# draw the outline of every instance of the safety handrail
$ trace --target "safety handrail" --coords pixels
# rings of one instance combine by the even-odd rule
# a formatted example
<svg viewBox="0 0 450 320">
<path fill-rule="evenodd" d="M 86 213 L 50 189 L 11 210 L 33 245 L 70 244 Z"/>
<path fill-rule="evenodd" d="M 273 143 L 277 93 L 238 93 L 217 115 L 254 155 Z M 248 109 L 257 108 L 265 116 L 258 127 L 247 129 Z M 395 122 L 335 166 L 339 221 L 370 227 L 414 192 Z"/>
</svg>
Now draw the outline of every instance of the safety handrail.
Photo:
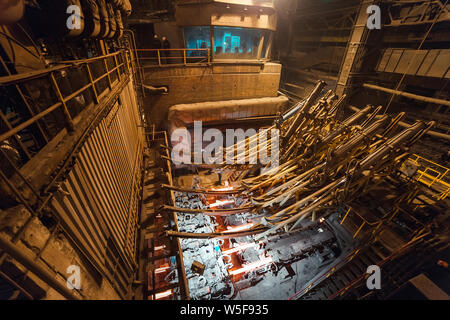
<svg viewBox="0 0 450 320">
<path fill-rule="evenodd" d="M 350 213 L 352 213 L 359 217 L 362 221 L 362 222 L 356 231 L 354 232 L 353 237 L 354 239 L 359 234 L 366 225 L 373 227 L 376 227 L 375 230 L 379 230 L 378 229 L 381 225 L 383 221 L 383 219 L 382 219 L 375 221 L 369 221 L 351 206 L 348 206 L 348 209 L 341 221 L 340 224 L 342 225 L 345 221 Z"/>
<path fill-rule="evenodd" d="M 26 84 L 30 81 L 38 79 L 44 79 L 50 81 L 53 92 L 58 101 L 52 105 L 40 110 L 40 112 L 32 113 L 29 118 L 17 125 L 11 123 L 2 115 L 2 121 L 6 122 L 8 130 L 0 134 L 0 143 L 13 136 L 17 138 L 17 134 L 23 130 L 35 124 L 39 124 L 40 120 L 54 111 L 61 108 L 65 122 L 64 127 L 70 132 L 74 131 L 74 121 L 71 115 L 68 102 L 74 98 L 84 93 L 88 90 L 92 91 L 95 105 L 99 103 L 100 97 L 103 93 L 98 91 L 97 84 L 103 79 L 107 78 L 107 85 L 105 91 L 108 87 L 111 90 L 119 84 L 124 74 L 129 74 L 131 69 L 130 67 L 129 50 L 121 50 L 116 52 L 93 58 L 70 61 L 63 61 L 60 65 L 36 71 L 0 77 L 0 87 L 15 86 L 19 90 L 19 85 Z M 59 84 L 56 76 L 58 72 L 68 71 L 80 67 L 85 69 L 87 84 L 71 93 L 64 95 L 61 90 L 61 84 Z M 93 74 L 90 64 L 97 61 L 103 61 L 104 72 L 97 76 Z M 111 69 L 108 66 L 108 59 L 112 59 L 113 64 Z M 112 81 L 112 75 L 117 74 L 117 81 Z M 20 148 L 25 148 L 23 144 L 19 143 Z M 51 140 L 46 138 L 47 144 Z M 42 134 L 48 135 L 50 133 L 47 132 Z M 26 149 L 23 152 L 28 153 Z M 24 103 L 29 103 L 25 100 Z"/>
<path fill-rule="evenodd" d="M 450 177 L 448 176 L 450 169 L 444 166 L 434 162 L 419 155 L 413 154 L 409 160 L 417 165 L 419 168 L 416 175 L 414 177 L 416 180 L 424 184 L 430 188 L 431 187 L 436 184 L 440 184 L 444 189 L 439 195 L 438 200 L 445 199 L 449 195 L 450 191 L 450 183 L 446 180 Z M 428 173 L 429 172 L 434 172 L 434 174 Z M 429 181 L 423 178 L 426 177 Z"/>
<path fill-rule="evenodd" d="M 73 67 L 79 66 L 86 63 L 90 63 L 98 60 L 116 56 L 124 52 L 123 51 L 119 51 L 113 53 L 97 57 L 90 58 L 86 59 L 76 60 L 62 61 L 58 63 L 58 65 L 51 67 L 34 71 L 16 74 L 15 75 L 7 76 L 0 77 L 0 86 L 5 86 L 23 82 L 41 77 L 47 75 L 52 72 L 66 70 Z"/>
<path fill-rule="evenodd" d="M 137 59 L 142 62 L 144 60 L 149 60 L 153 62 L 156 62 L 158 66 L 177 64 L 171 62 L 175 62 L 182 60 L 182 65 L 189 65 L 203 63 L 206 61 L 209 64 L 211 61 L 211 49 L 209 48 L 192 49 L 186 48 L 172 48 L 170 49 L 136 49 Z M 199 53 L 200 55 L 193 56 L 188 54 L 190 52 Z M 151 56 L 144 56 L 138 53 L 151 53 Z M 177 55 L 173 56 L 172 54 L 177 52 L 181 52 L 181 55 Z"/>
</svg>

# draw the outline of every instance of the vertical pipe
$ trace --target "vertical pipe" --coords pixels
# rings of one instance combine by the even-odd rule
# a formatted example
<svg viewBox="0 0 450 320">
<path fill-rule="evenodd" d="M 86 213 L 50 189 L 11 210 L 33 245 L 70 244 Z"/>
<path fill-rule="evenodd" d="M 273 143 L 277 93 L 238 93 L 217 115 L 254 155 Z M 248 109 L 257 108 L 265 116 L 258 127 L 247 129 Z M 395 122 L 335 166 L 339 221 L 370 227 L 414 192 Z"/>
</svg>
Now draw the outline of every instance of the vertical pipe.
<svg viewBox="0 0 450 320">
<path fill-rule="evenodd" d="M 107 73 L 108 83 L 109 88 L 110 90 L 112 89 L 112 85 L 109 69 L 107 64 L 107 60 L 105 57 L 103 60 L 106 73 Z"/>
<path fill-rule="evenodd" d="M 345 220 L 350 212 L 351 210 L 350 206 L 349 208 L 345 215 L 340 223 L 342 225 Z"/>
<path fill-rule="evenodd" d="M 157 51 L 158 61 L 158 65 L 161 66 L 162 65 L 161 62 L 161 56 L 159 48 Z"/>
<path fill-rule="evenodd" d="M 72 118 L 68 110 L 65 99 L 63 97 L 56 80 L 52 71 L 50 74 L 52 82 L 54 89 L 55 90 L 62 105 L 63 112 L 66 120 L 66 125 L 69 132 L 74 132 L 74 126 Z"/>
<path fill-rule="evenodd" d="M 96 87 L 95 88 L 95 83 L 94 83 L 91 71 L 89 64 L 90 63 L 86 63 L 86 69 L 87 67 L 88 76 L 92 87 L 93 93 L 94 91 L 95 103 L 97 104 L 99 103 L 99 99 Z M 108 76 L 109 78 L 109 75 Z"/>
</svg>

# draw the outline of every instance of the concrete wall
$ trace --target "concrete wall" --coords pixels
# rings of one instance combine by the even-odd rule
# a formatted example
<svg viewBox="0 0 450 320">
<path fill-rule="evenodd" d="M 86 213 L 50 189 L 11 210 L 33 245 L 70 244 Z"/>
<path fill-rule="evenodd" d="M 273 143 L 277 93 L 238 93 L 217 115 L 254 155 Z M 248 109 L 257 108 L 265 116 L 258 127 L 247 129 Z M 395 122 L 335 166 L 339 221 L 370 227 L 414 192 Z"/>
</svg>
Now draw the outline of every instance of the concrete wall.
<svg viewBox="0 0 450 320">
<path fill-rule="evenodd" d="M 224 26 L 250 28 L 266 29 L 275 31 L 277 27 L 277 16 L 275 11 L 272 7 L 262 6 L 251 6 L 247 7 L 244 5 L 234 3 L 230 6 L 227 6 L 227 3 L 217 2 L 209 3 L 193 3 L 186 5 L 178 4 L 176 11 L 176 21 L 179 26 Z"/>
<path fill-rule="evenodd" d="M 160 38 L 160 39 L 164 36 L 168 39 L 171 45 L 171 48 L 184 48 L 184 42 L 183 38 L 182 31 L 176 24 L 173 20 L 168 22 L 164 22 L 156 23 L 154 25 L 154 31 Z M 147 47 L 141 46 L 141 48 L 145 48 Z"/>
<path fill-rule="evenodd" d="M 225 64 L 214 64 L 210 66 L 187 66 L 151 67 L 146 69 L 145 84 L 156 87 L 161 86 L 169 86 L 169 93 L 165 95 L 147 95 L 144 105 L 148 121 L 159 125 L 167 118 L 168 107 L 178 104 L 183 104 L 210 101 L 232 100 L 271 97 L 277 97 L 281 70 L 281 65 L 276 63 L 250 64 L 239 63 Z"/>
<path fill-rule="evenodd" d="M 22 168 L 22 174 L 39 190 L 45 188 L 47 179 L 51 179 L 63 160 L 72 155 L 70 152 L 89 124 L 94 123 L 90 134 L 86 136 L 70 163 L 59 184 L 59 191 L 51 189 L 52 197 L 42 211 L 44 219 L 33 218 L 24 230 L 24 234 L 16 244 L 24 253 L 48 270 L 65 285 L 66 270 L 71 264 L 81 267 L 81 278 L 82 284 L 81 299 L 114 299 L 131 297 L 130 283 L 133 279 L 136 258 L 137 226 L 140 198 L 140 185 L 142 168 L 143 130 L 132 79 L 128 82 L 124 80 L 121 85 L 113 87 L 112 92 L 101 96 L 100 103 L 94 106 L 95 112 L 88 106 L 75 120 L 77 131 L 71 135 L 61 132 L 61 137 L 53 140 Z M 17 280 L 21 286 L 27 286 L 26 290 L 30 292 L 34 299 L 59 299 L 63 297 L 13 260 L 0 265 L 0 270 Z M 2 200 L 2 207 L 6 211 L 0 211 L 0 236 L 8 240 L 17 233 L 31 215 L 24 206 L 15 204 L 8 207 Z M 40 206 L 28 198 L 24 198 L 32 208 Z M 59 221 L 59 229 L 51 236 L 54 225 Z M 43 187 L 37 188 L 34 181 L 39 181 Z M 14 199 L 14 193 L 6 193 L 10 199 Z M 0 287 L 5 283 L 0 275 Z M 20 279 L 27 273 L 26 281 Z M 98 114 L 99 121 L 94 120 Z M 120 98 L 117 102 L 114 97 Z M 15 183 L 16 188 L 20 185 Z"/>
<path fill-rule="evenodd" d="M 59 280 L 65 287 L 66 278 L 70 275 L 66 273 L 67 269 L 70 265 L 76 265 L 80 267 L 81 283 L 81 296 L 78 292 L 74 291 L 74 295 L 82 299 L 99 299 L 112 300 L 121 299 L 110 283 L 104 279 L 99 283 L 97 281 L 89 271 L 89 267 L 85 264 L 82 258 L 71 244 L 63 233 L 58 232 L 51 238 L 51 231 L 39 219 L 34 218 L 26 230 L 23 237 L 16 245 L 27 255 L 33 257 L 38 253 L 40 249 L 45 247 L 41 254 L 41 258 L 37 260 L 37 264 L 44 268 L 49 272 L 55 274 L 55 279 Z M 24 288 L 36 298 L 48 300 L 60 300 L 66 299 L 32 273 L 28 272 L 26 278 L 22 278 L 26 271 L 18 262 L 11 258 L 7 258 L 0 269 L 10 275 L 14 274 L 17 279 L 24 279 L 21 283 Z M 25 222 L 31 215 L 22 204 L 4 211 L 0 209 L 0 238 L 9 239 L 18 232 Z M 47 247 L 44 246 L 48 240 Z"/>
</svg>

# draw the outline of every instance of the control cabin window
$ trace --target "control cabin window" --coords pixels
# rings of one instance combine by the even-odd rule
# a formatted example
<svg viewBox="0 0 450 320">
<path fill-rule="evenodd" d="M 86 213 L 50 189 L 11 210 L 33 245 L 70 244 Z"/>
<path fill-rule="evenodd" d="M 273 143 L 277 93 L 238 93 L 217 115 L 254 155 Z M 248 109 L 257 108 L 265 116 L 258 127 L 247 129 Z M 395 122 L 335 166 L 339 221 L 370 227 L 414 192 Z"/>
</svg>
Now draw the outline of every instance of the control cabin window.
<svg viewBox="0 0 450 320">
<path fill-rule="evenodd" d="M 208 54 L 207 49 L 211 48 L 211 43 L 210 26 L 202 26 L 200 27 L 185 27 L 184 32 L 185 44 L 187 49 L 206 49 L 204 50 L 186 50 L 187 57 L 196 58 L 207 57 Z"/>
<path fill-rule="evenodd" d="M 214 27 L 214 57 L 217 59 L 246 59 L 253 60 L 258 58 L 258 50 L 261 38 L 261 30 L 255 29 L 236 28 L 226 27 Z"/>
<path fill-rule="evenodd" d="M 220 27 L 216 26 L 212 28 L 214 42 L 212 50 L 213 50 L 214 59 L 254 60 L 267 58 L 268 50 L 271 34 L 271 32 L 267 30 L 233 27 Z M 184 27 L 185 45 L 187 49 L 196 49 L 191 51 L 187 50 L 187 57 L 192 58 L 207 57 L 207 49 L 211 48 L 211 28 L 208 26 L 201 26 L 197 27 Z M 257 55 L 260 50 L 260 56 Z M 204 51 L 198 49 L 206 49 Z"/>
</svg>

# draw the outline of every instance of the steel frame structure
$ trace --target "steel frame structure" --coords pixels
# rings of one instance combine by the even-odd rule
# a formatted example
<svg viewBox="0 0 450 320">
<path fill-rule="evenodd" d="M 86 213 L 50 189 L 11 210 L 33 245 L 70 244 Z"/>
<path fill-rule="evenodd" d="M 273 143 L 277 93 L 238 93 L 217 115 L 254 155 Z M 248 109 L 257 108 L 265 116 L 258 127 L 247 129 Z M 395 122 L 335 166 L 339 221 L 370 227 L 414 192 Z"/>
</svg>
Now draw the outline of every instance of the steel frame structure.
<svg viewBox="0 0 450 320">
<path fill-rule="evenodd" d="M 52 137 L 46 133 L 41 121 L 45 116 L 57 110 L 62 110 L 65 118 L 65 127 L 69 136 L 75 129 L 68 102 L 83 93 L 91 91 L 94 96 L 95 117 L 72 148 L 66 159 L 58 168 L 49 184 L 38 191 L 2 149 L 2 153 L 13 167 L 15 176 L 23 183 L 24 188 L 34 195 L 33 199 L 28 199 L 12 180 L 0 169 L 0 178 L 17 200 L 24 205 L 31 215 L 8 242 L 8 246 L 1 246 L 0 251 L 0 267 L 9 255 L 25 266 L 27 270 L 20 281 L 12 279 L 2 271 L 0 276 L 11 284 L 28 299 L 40 298 L 30 294 L 22 284 L 27 277 L 28 272 L 32 272 L 68 299 L 78 299 L 83 298 L 83 293 L 75 291 L 68 293 L 67 288 L 56 281 L 46 281 L 57 276 L 66 280 L 66 276 L 58 273 L 50 267 L 43 269 L 41 257 L 51 240 L 59 233 L 63 233 L 87 260 L 89 268 L 93 275 L 104 276 L 108 279 L 121 298 L 129 298 L 132 293 L 131 283 L 133 278 L 125 278 L 116 272 L 121 268 L 119 258 L 109 262 L 114 271 L 110 272 L 100 267 L 93 262 L 83 248 L 72 242 L 74 235 L 68 226 L 63 224 L 59 215 L 55 210 L 50 209 L 50 203 L 56 190 L 60 190 L 59 183 L 67 173 L 82 146 L 93 130 L 111 109 L 120 94 L 134 76 L 134 85 L 140 85 L 136 79 L 139 75 L 137 66 L 131 49 L 127 48 L 116 52 L 93 58 L 73 61 L 65 61 L 56 66 L 27 73 L 0 77 L 0 87 L 12 86 L 18 90 L 20 95 L 31 114 L 30 118 L 16 126 L 8 122 L 7 118 L 2 115 L 2 119 L 10 129 L 0 135 L 0 142 L 13 137 L 20 142 L 19 132 L 33 125 L 37 125 L 47 144 L 51 142 Z M 33 257 L 24 256 L 17 247 L 18 242 L 22 239 L 33 220 L 41 216 L 45 212 L 50 212 L 56 224 L 46 242 Z M 59 101 L 39 112 L 33 112 L 20 86 L 35 79 L 48 79 L 52 84 L 52 88 Z M 65 72 L 78 67 L 84 68 L 89 83 L 68 95 L 64 96 L 56 77 L 56 72 Z M 91 63 L 101 62 L 104 67 L 104 73 L 98 77 L 94 75 L 91 68 Z M 99 92 L 99 85 L 102 80 L 107 80 L 107 88 L 103 92 Z M 23 144 L 18 143 L 27 157 L 30 153 Z M 2 59 L 2 66 L 7 66 Z M 32 160 L 29 156 L 27 161 Z"/>
</svg>

